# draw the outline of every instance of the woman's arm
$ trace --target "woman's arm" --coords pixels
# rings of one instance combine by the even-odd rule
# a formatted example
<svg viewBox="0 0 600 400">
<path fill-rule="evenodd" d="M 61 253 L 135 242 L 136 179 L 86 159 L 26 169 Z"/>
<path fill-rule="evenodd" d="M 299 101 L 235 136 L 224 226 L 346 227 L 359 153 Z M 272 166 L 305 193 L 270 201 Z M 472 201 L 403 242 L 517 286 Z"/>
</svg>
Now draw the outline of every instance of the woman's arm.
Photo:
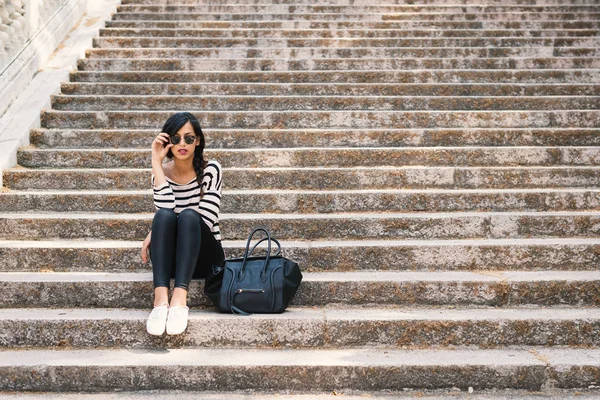
<svg viewBox="0 0 600 400">
<path fill-rule="evenodd" d="M 154 183 L 155 187 L 161 186 L 167 183 L 165 175 L 162 167 L 162 163 L 168 152 L 171 147 L 174 145 L 170 143 L 169 136 L 167 133 L 161 132 L 155 139 L 152 144 L 152 173 L 154 176 Z"/>
<path fill-rule="evenodd" d="M 143 241 L 141 258 L 142 258 L 143 263 L 147 263 L 148 259 L 148 252 L 150 247 L 151 239 L 151 231 L 150 231 L 144 241 Z"/>
</svg>

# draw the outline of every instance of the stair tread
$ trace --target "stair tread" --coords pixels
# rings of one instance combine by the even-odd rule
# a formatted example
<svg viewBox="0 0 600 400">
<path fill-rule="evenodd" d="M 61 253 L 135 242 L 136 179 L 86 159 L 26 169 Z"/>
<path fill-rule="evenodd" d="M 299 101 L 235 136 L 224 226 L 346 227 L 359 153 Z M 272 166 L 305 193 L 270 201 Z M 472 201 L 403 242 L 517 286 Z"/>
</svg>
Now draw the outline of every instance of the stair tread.
<svg viewBox="0 0 600 400">
<path fill-rule="evenodd" d="M 534 320 L 554 320 L 563 321 L 583 319 L 590 320 L 600 320 L 600 308 L 560 307 L 512 308 L 462 308 L 450 309 L 446 307 L 412 308 L 343 307 L 289 307 L 284 314 L 252 314 L 251 319 L 268 320 L 273 321 L 295 319 L 306 319 L 332 321 L 337 320 L 347 321 L 356 320 L 397 321 L 417 320 L 422 321 L 488 321 L 509 320 L 513 321 Z M 118 320 L 147 320 L 150 306 L 146 309 L 94 308 L 4 308 L 0 309 L 0 320 L 101 320 L 105 319 Z M 236 315 L 219 313 L 215 310 L 197 309 L 192 308 L 189 312 L 189 320 L 237 320 L 241 326 L 246 323 Z"/>
<path fill-rule="evenodd" d="M 140 366 L 147 365 L 160 366 L 191 365 L 208 366 L 220 366 L 233 365 L 251 367 L 272 366 L 331 366 L 350 365 L 373 366 L 398 366 L 483 365 L 493 367 L 505 365 L 515 366 L 520 365 L 526 366 L 533 365 L 541 367 L 600 366 L 600 349 L 570 349 L 520 348 L 522 349 L 474 350 L 383 350 L 371 349 L 309 350 L 203 349 L 170 349 L 166 351 L 160 349 L 134 350 L 123 349 L 107 350 L 7 350 L 0 352 L 0 366 L 30 366 L 47 365 L 58 366 L 62 365 L 75 366 Z M 544 358 L 543 362 L 536 354 Z"/>
<path fill-rule="evenodd" d="M 431 272 L 409 271 L 374 271 L 320 272 L 303 272 L 303 282 L 393 282 L 397 283 L 408 282 L 542 282 L 575 282 L 596 281 L 600 280 L 600 271 L 494 271 L 490 272 L 452 271 L 435 271 Z M 93 282 L 152 281 L 152 272 L 13 272 L 0 272 L 0 282 Z"/>
</svg>

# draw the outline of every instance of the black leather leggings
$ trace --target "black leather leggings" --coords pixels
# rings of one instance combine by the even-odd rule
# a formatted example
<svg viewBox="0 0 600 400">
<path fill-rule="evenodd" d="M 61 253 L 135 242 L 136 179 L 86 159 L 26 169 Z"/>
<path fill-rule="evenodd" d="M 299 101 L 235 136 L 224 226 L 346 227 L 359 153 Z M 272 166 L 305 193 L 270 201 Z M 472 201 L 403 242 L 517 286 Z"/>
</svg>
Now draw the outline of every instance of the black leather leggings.
<svg viewBox="0 0 600 400">
<path fill-rule="evenodd" d="M 210 272 L 213 265 L 221 265 L 225 257 L 221 244 L 215 238 L 209 228 L 198 213 L 191 209 L 187 209 L 178 214 L 169 209 L 159 209 L 154 216 L 151 235 L 150 256 L 152 263 L 154 287 L 170 287 L 170 279 L 175 278 L 175 287 L 183 288 L 189 291 L 189 284 L 192 278 L 205 278 Z"/>
</svg>

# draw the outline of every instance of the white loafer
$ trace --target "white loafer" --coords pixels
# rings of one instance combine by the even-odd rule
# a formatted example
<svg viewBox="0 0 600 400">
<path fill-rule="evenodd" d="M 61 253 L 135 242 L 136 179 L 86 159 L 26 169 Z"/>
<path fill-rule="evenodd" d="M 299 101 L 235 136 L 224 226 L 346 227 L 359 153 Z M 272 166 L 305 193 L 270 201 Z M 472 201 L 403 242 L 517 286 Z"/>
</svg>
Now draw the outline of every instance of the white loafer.
<svg viewBox="0 0 600 400">
<path fill-rule="evenodd" d="M 169 310 L 168 303 L 162 304 L 164 305 L 154 307 L 149 316 L 147 322 L 147 332 L 152 335 L 160 336 L 164 333 L 168 316 Z"/>
<path fill-rule="evenodd" d="M 166 328 L 167 334 L 171 335 L 175 335 L 180 334 L 184 332 L 187 326 L 188 320 L 189 307 L 185 306 L 175 306 L 170 308 L 166 324 Z"/>
</svg>

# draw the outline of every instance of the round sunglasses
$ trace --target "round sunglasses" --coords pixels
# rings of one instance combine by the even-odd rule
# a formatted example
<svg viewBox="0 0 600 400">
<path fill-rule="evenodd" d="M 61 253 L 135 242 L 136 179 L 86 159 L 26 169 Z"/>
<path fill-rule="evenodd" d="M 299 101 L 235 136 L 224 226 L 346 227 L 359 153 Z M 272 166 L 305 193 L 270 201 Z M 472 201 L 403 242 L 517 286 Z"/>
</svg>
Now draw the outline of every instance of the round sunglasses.
<svg viewBox="0 0 600 400">
<path fill-rule="evenodd" d="M 188 144 L 193 144 L 196 140 L 196 136 L 190 135 L 186 135 L 184 138 L 185 143 Z M 181 141 L 181 137 L 176 135 L 170 137 L 170 142 L 174 145 L 176 145 L 180 143 Z"/>
</svg>

